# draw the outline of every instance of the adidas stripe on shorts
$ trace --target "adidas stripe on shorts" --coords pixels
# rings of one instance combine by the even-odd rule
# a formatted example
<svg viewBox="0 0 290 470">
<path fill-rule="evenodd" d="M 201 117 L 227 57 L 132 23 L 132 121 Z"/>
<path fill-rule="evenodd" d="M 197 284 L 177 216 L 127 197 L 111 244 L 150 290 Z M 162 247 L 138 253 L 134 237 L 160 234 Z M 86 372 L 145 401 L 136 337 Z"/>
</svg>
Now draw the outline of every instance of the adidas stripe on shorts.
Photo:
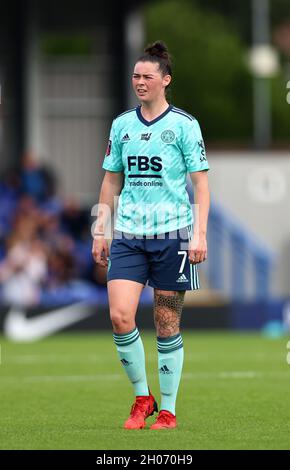
<svg viewBox="0 0 290 470">
<path fill-rule="evenodd" d="M 150 287 L 166 290 L 182 291 L 199 289 L 199 284 L 197 266 L 189 263 L 188 256 L 188 242 L 191 237 L 193 227 L 189 226 L 174 231 L 159 235 L 145 236 L 140 236 L 117 231 L 114 232 L 114 237 L 111 245 L 107 278 L 108 281 L 115 279 L 126 279 L 138 282 L 144 285 L 148 282 Z"/>
</svg>

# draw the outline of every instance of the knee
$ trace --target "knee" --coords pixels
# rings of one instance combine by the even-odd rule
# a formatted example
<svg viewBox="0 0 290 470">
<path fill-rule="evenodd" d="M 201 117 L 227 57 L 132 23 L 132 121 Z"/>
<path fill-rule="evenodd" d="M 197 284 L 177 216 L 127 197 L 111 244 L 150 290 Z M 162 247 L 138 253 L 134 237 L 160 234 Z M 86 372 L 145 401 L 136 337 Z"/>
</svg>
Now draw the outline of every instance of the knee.
<svg viewBox="0 0 290 470">
<path fill-rule="evenodd" d="M 170 337 L 172 336 L 180 333 L 179 324 L 179 319 L 172 315 L 164 316 L 156 314 L 154 320 L 156 329 L 156 333 L 158 337 Z"/>
<path fill-rule="evenodd" d="M 110 312 L 110 317 L 113 328 L 116 333 L 126 333 L 135 327 L 134 322 L 129 316 L 128 318 L 128 314 L 123 312 L 119 310 L 111 309 Z"/>
</svg>

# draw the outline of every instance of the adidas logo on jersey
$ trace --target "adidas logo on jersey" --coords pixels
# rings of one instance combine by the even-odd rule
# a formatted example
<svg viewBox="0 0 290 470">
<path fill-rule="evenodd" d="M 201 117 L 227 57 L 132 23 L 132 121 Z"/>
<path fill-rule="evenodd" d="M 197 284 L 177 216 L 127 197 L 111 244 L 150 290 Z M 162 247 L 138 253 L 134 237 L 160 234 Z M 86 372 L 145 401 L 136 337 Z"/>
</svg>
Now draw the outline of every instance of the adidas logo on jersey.
<svg viewBox="0 0 290 470">
<path fill-rule="evenodd" d="M 188 280 L 184 274 L 180 274 L 182 275 L 175 281 L 178 282 L 188 282 Z"/>
<path fill-rule="evenodd" d="M 127 132 L 123 137 L 121 141 L 122 142 L 127 142 L 131 139 L 130 138 L 128 134 Z"/>
</svg>

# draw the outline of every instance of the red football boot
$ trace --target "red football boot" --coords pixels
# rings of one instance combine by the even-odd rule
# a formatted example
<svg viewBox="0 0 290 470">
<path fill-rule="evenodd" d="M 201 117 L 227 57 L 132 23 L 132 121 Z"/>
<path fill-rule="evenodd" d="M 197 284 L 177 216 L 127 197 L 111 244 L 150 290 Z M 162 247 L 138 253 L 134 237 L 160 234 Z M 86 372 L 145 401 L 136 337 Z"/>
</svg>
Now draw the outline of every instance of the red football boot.
<svg viewBox="0 0 290 470">
<path fill-rule="evenodd" d="M 141 429 L 145 427 L 145 419 L 157 412 L 158 410 L 157 404 L 151 392 L 149 396 L 137 396 L 135 402 L 132 406 L 130 416 L 125 423 L 124 426 L 125 429 Z"/>
<path fill-rule="evenodd" d="M 149 428 L 152 430 L 167 429 L 171 429 L 176 427 L 177 426 L 176 417 L 170 412 L 166 410 L 161 410 L 157 418 L 155 423 Z"/>
</svg>

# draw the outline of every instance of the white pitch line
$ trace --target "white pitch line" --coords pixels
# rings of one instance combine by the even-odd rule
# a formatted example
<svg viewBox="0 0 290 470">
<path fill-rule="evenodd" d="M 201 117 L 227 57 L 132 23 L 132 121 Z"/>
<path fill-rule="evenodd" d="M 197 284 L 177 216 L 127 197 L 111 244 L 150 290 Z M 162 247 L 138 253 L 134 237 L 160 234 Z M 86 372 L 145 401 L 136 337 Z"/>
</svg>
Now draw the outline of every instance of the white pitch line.
<svg viewBox="0 0 290 470">
<path fill-rule="evenodd" d="M 9 382 L 7 383 L 22 382 L 24 383 L 29 382 L 31 383 L 36 382 L 74 382 L 93 381 L 106 380 L 111 381 L 118 380 L 123 376 L 120 374 L 99 374 L 95 375 L 69 375 L 63 376 L 65 375 L 47 376 L 29 376 L 17 377 L 13 376 L 1 377 L 0 382 Z"/>
<path fill-rule="evenodd" d="M 64 363 L 88 363 L 90 362 L 95 363 L 102 362 L 100 363 L 115 361 L 113 360 L 118 360 L 117 355 L 112 354 L 104 356 L 93 354 L 86 355 L 80 354 L 61 354 L 27 355 L 8 355 L 2 357 L 2 365 L 11 363 L 24 365 L 27 364 Z M 204 354 L 199 353 L 195 354 L 189 354 L 185 352 L 185 361 L 190 362 L 200 362 L 209 361 L 213 359 L 217 360 L 221 360 L 226 357 L 227 359 L 229 355 L 219 355 L 206 353 Z M 235 355 L 231 358 L 235 361 L 245 360 L 247 358 L 254 360 L 265 360 L 268 358 L 272 360 L 277 359 L 281 359 L 282 355 L 280 353 L 276 354 L 268 354 L 264 353 L 252 354 L 245 355 L 243 352 L 243 355 Z M 157 351 L 156 354 L 150 353 L 146 355 L 146 362 L 153 362 L 157 361 Z"/>
<path fill-rule="evenodd" d="M 74 375 L 36 376 L 1 376 L 0 383 L 16 383 L 23 382 L 21 383 L 55 382 L 68 382 L 103 381 L 110 381 L 125 380 L 125 374 L 97 374 L 93 375 Z M 274 373 L 265 373 L 257 371 L 222 371 L 224 372 L 200 373 L 184 373 L 182 376 L 182 380 L 189 380 L 194 379 L 198 380 L 219 379 L 225 380 L 240 379 L 252 379 L 277 378 L 290 379 L 290 373 L 289 371 Z M 148 377 L 153 377 L 158 374 L 149 373 Z"/>
<path fill-rule="evenodd" d="M 9 363 L 25 365 L 25 364 L 32 365 L 30 364 L 61 363 L 73 363 L 104 362 L 104 360 L 108 361 L 114 359 L 109 357 L 104 358 L 100 356 L 96 355 L 90 355 L 86 356 L 78 355 L 26 355 L 21 356 L 9 356 L 5 358 L 5 363 Z"/>
</svg>

